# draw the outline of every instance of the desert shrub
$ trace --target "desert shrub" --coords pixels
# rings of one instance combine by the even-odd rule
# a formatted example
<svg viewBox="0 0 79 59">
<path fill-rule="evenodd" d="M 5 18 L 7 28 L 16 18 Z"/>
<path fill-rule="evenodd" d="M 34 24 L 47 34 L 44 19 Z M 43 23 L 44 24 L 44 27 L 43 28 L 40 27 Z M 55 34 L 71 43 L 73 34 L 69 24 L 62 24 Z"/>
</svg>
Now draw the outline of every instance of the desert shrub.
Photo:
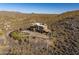
<svg viewBox="0 0 79 59">
<path fill-rule="evenodd" d="M 10 33 L 13 38 L 19 40 L 20 38 L 19 32 L 15 32 L 17 31 Z"/>
</svg>

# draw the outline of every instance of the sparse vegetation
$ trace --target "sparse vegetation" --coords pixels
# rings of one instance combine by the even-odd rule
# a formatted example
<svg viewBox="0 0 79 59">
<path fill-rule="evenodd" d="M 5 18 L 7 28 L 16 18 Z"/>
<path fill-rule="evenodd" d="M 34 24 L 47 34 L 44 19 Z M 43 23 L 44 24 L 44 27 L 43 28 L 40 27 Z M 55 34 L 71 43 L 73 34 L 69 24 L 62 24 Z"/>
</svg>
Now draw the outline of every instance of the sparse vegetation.
<svg viewBox="0 0 79 59">
<path fill-rule="evenodd" d="M 40 54 L 45 54 L 60 55 L 60 54 L 65 55 L 70 55 L 74 54 L 78 55 L 79 53 L 79 11 L 72 11 L 70 12 L 63 13 L 59 15 L 49 14 L 48 15 L 44 14 L 26 14 L 11 12 L 0 12 L 0 29 L 3 29 L 4 33 L 5 31 L 5 36 L 9 31 L 13 31 L 9 34 L 11 34 L 11 38 L 10 36 L 7 37 L 9 41 L 9 44 L 8 53 L 5 54 L 37 54 L 35 55 Z M 33 36 L 28 36 L 31 34 L 27 33 L 22 33 L 21 30 L 26 30 L 32 22 L 38 22 L 45 23 L 47 24 L 49 29 L 52 30 L 52 37 L 50 38 L 44 38 Z M 2 31 L 0 34 L 1 35 L 2 35 Z M 42 35 L 41 33 L 40 35 Z"/>
</svg>

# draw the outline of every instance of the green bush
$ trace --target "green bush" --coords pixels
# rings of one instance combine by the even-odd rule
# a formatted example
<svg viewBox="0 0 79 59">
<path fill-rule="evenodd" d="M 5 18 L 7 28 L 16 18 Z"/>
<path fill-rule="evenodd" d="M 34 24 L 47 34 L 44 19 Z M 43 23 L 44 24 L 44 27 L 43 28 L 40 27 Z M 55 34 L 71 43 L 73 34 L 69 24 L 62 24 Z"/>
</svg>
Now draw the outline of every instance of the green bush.
<svg viewBox="0 0 79 59">
<path fill-rule="evenodd" d="M 15 39 L 20 40 L 21 36 L 20 37 L 19 32 L 15 32 L 17 31 L 13 32 L 12 31 L 11 36 Z"/>
</svg>

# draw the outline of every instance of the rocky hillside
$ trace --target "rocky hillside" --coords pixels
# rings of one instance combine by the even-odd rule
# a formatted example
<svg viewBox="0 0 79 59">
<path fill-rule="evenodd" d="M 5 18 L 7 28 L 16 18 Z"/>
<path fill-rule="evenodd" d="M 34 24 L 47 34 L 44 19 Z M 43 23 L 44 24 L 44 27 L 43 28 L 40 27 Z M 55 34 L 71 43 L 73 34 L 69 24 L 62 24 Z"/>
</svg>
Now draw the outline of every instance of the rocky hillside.
<svg viewBox="0 0 79 59">
<path fill-rule="evenodd" d="M 6 31 L 10 31 L 14 29 L 24 28 L 28 27 L 30 23 L 35 22 L 39 22 L 46 23 L 50 22 L 53 18 L 55 18 L 56 15 L 50 14 L 45 15 L 47 14 L 25 14 L 17 12 L 10 12 L 4 11 L 0 11 L 0 28 Z"/>
<path fill-rule="evenodd" d="M 72 15 L 72 12 L 70 15 L 65 14 L 64 13 L 63 16 L 63 18 L 62 16 L 62 15 L 60 16 L 62 19 L 58 21 L 54 24 L 52 24 L 52 28 L 54 28 L 54 31 L 52 33 L 52 37 L 56 39 L 56 42 L 54 42 L 55 45 L 54 50 L 50 50 L 55 52 L 49 52 L 52 54 L 70 54 L 68 55 L 72 54 L 70 55 L 75 54 L 79 54 L 78 50 L 79 52 L 79 15 L 77 14 Z M 67 16 L 65 18 L 64 16 L 65 15 Z M 74 11 L 73 13 L 75 13 Z"/>
<path fill-rule="evenodd" d="M 57 55 L 66 55 L 66 54 L 68 55 L 79 54 L 79 12 L 78 10 L 76 11 L 71 11 L 56 15 L 54 14 L 27 14 L 12 12 L 5 12 L 7 11 L 3 12 L 5 11 L 0 12 L 0 29 L 1 29 L 3 33 L 3 37 L 4 36 L 6 37 L 2 39 L 6 39 L 3 41 L 6 41 L 6 43 L 2 45 L 5 46 L 3 47 L 8 46 L 0 51 L 4 52 L 0 54 L 37 54 L 35 55 L 39 54 L 43 54 L 50 55 L 48 54 Z M 20 29 L 18 30 L 23 29 L 25 29 L 30 26 L 28 25 L 33 22 L 37 22 L 46 23 L 51 31 L 53 31 L 50 33 L 52 33 L 51 37 L 50 37 L 46 35 L 35 32 L 28 33 L 21 33 L 21 31 L 18 32 L 17 30 Z M 10 37 L 9 35 L 11 32 L 13 37 Z M 32 33 L 32 36 L 29 36 L 29 34 L 30 34 Z M 33 35 L 33 34 L 38 34 L 34 36 Z M 45 36 L 45 38 L 42 37 Z M 7 53 L 4 53 L 5 52 Z"/>
</svg>

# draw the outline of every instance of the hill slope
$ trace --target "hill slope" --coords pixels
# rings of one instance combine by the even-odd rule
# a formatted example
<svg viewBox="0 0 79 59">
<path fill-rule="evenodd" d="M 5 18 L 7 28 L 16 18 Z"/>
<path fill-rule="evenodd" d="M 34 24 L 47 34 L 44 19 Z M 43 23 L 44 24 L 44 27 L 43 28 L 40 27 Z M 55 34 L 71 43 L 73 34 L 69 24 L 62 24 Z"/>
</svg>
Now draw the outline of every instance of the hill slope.
<svg viewBox="0 0 79 59">
<path fill-rule="evenodd" d="M 6 36 L 6 40 L 8 40 L 9 44 L 8 42 L 9 47 L 7 53 L 5 54 L 54 54 L 52 55 L 57 54 L 55 55 L 60 54 L 70 54 L 68 55 L 73 54 L 79 54 L 79 11 L 73 11 L 69 12 L 66 12 L 59 15 L 55 15 L 51 14 L 51 15 L 46 14 L 48 15 L 44 14 L 29 14 L 15 13 L 11 12 L 5 13 L 7 12 L 0 12 L 0 29 L 2 29 L 6 35 L 9 31 L 14 31 L 21 28 L 24 29 L 26 29 L 29 25 L 30 23 L 35 22 L 40 22 L 48 24 L 49 29 L 52 30 L 52 37 L 50 38 L 44 38 L 33 36 L 35 37 L 29 36 L 25 36 L 28 34 L 24 33 L 26 34 L 21 34 L 21 36 L 18 36 L 17 39 L 11 38 L 13 37 Z M 44 35 L 45 34 L 40 34 L 40 35 Z M 34 34 L 37 32 L 33 32 Z M 16 36 L 19 35 L 18 33 Z M 38 35 L 39 36 L 39 32 Z M 9 15 L 6 15 L 7 14 Z"/>
</svg>

